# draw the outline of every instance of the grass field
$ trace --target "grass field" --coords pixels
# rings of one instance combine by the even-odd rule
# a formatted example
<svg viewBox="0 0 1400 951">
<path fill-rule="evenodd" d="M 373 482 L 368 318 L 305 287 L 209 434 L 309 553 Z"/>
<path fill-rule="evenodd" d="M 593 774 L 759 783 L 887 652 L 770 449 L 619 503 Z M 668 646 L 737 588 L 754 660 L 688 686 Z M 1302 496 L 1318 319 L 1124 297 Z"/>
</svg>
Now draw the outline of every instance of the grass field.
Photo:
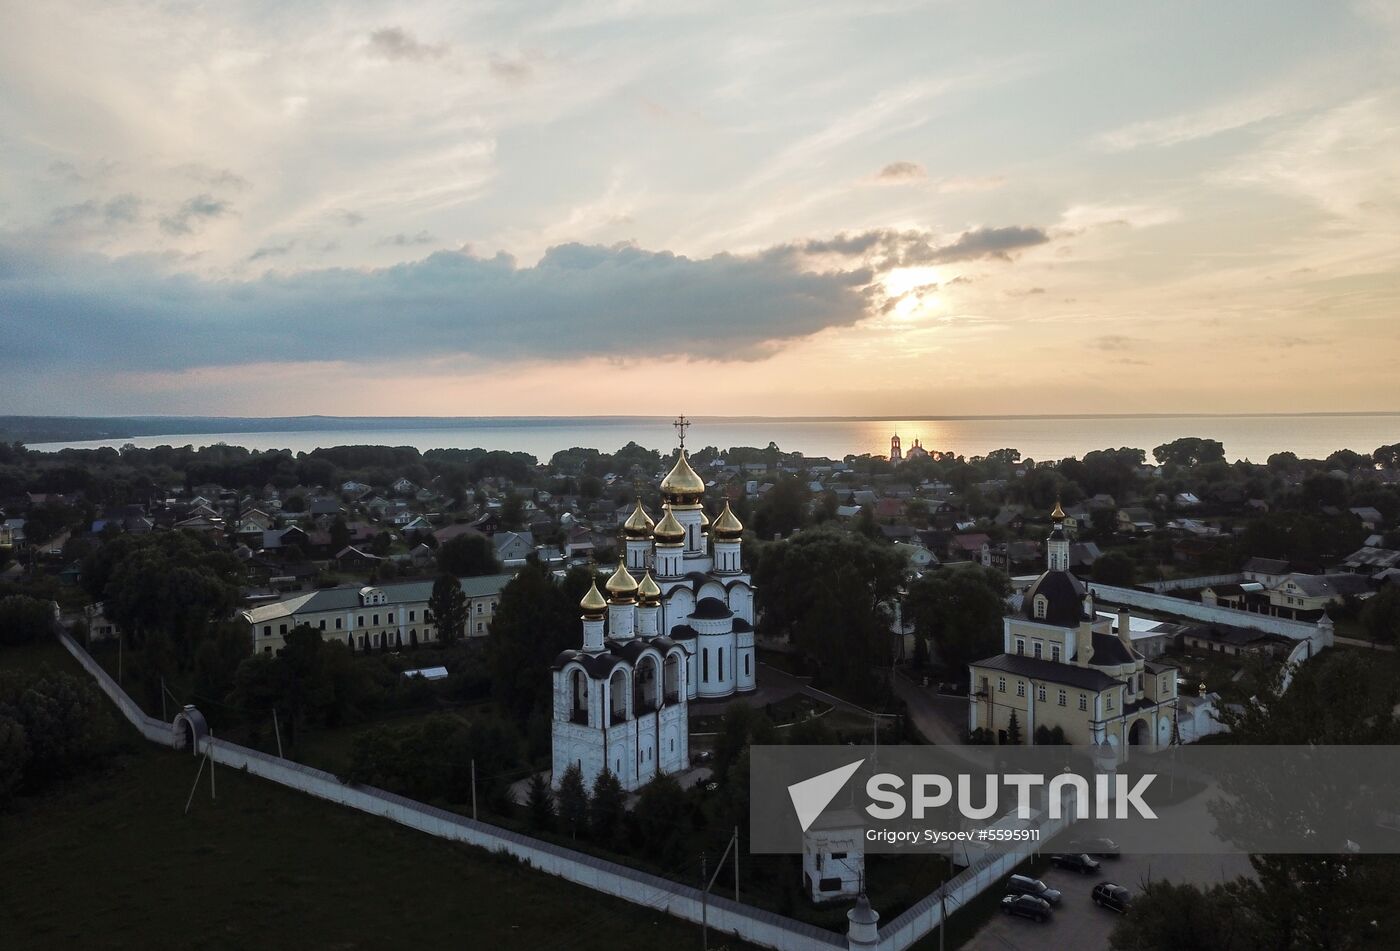
<svg viewBox="0 0 1400 951">
<path fill-rule="evenodd" d="M 221 768 L 216 776 L 218 799 L 211 802 L 207 772 L 187 816 L 181 813 L 198 765 L 190 756 L 135 744 L 133 752 L 118 755 L 106 770 L 0 817 L 0 945 L 9 948 L 435 948 L 645 949 L 700 946 L 698 928 L 529 870 L 508 859 L 439 840 Z"/>
</svg>

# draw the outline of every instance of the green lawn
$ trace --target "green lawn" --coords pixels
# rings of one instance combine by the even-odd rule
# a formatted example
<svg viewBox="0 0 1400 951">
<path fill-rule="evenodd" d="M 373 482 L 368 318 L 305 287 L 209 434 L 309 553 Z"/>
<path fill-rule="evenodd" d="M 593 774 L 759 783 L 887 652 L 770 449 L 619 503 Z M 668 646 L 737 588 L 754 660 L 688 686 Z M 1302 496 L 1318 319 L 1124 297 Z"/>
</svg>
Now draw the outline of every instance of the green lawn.
<svg viewBox="0 0 1400 951">
<path fill-rule="evenodd" d="M 100 772 L 0 816 L 0 912 L 6 948 L 289 948 L 456 948 L 647 949 L 700 945 L 698 928 L 526 869 L 512 861 L 430 837 L 221 768 L 217 773 L 218 801 L 211 801 L 207 772 L 187 816 L 181 813 L 198 765 L 190 756 L 140 745 Z"/>
</svg>

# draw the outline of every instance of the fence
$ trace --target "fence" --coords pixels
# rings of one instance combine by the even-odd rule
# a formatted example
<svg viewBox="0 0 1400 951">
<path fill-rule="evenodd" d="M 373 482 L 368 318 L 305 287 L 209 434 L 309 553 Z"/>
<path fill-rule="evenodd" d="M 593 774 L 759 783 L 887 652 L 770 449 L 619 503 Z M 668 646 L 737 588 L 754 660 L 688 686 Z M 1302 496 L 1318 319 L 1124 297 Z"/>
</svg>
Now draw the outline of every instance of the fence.
<svg viewBox="0 0 1400 951">
<path fill-rule="evenodd" d="M 1148 588 L 1157 593 L 1166 593 L 1172 591 L 1187 589 L 1196 589 L 1219 585 L 1238 583 L 1244 580 L 1245 576 L 1239 573 L 1153 581 L 1143 583 L 1141 587 Z"/>
<path fill-rule="evenodd" d="M 1163 594 L 1090 582 L 1088 586 L 1096 598 L 1114 604 L 1141 608 L 1188 619 L 1225 624 L 1277 634 L 1296 640 L 1312 641 L 1314 652 L 1333 645 L 1333 632 L 1330 621 L 1315 623 L 1292 620 L 1216 606 L 1211 606 Z"/>
<path fill-rule="evenodd" d="M 706 902 L 701 890 L 480 822 L 373 787 L 346 784 L 333 774 L 206 735 L 195 742 L 213 763 L 245 772 L 304 793 L 446 839 L 513 856 L 533 868 L 583 886 L 697 924 L 704 919 L 715 932 L 733 934 L 748 942 L 780 951 L 807 951 L 818 948 L 848 948 L 845 936 L 712 894 Z M 106 671 L 65 632 L 58 633 L 60 641 L 146 739 L 176 749 L 186 741 L 176 727 L 145 714 Z"/>
</svg>

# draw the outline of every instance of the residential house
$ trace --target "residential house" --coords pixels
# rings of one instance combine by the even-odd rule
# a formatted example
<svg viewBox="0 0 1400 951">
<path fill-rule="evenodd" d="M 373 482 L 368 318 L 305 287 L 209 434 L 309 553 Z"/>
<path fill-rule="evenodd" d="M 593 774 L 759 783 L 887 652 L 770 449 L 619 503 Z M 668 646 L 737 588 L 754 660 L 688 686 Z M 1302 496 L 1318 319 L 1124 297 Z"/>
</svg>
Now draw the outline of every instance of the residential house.
<svg viewBox="0 0 1400 951">
<path fill-rule="evenodd" d="M 1269 593 L 1273 613 L 1278 616 L 1306 619 L 1316 618 L 1327 606 L 1341 603 L 1345 597 L 1365 598 L 1373 592 L 1370 583 L 1365 576 L 1346 573 L 1341 574 L 1311 575 L 1294 573 L 1289 575 Z"/>
<path fill-rule="evenodd" d="M 1150 511 L 1142 507 L 1126 507 L 1118 510 L 1117 517 L 1117 525 L 1118 531 L 1128 534 L 1152 534 L 1156 529 L 1156 523 Z"/>
<path fill-rule="evenodd" d="M 1377 547 L 1366 546 L 1351 554 L 1343 561 L 1343 565 L 1349 572 L 1370 577 L 1392 568 L 1400 568 L 1400 551 L 1396 551 Z"/>
<path fill-rule="evenodd" d="M 1272 588 L 1278 585 L 1293 569 L 1287 560 L 1259 557 L 1255 556 L 1247 560 L 1241 570 L 1247 581 L 1257 582 L 1268 588 Z"/>
</svg>

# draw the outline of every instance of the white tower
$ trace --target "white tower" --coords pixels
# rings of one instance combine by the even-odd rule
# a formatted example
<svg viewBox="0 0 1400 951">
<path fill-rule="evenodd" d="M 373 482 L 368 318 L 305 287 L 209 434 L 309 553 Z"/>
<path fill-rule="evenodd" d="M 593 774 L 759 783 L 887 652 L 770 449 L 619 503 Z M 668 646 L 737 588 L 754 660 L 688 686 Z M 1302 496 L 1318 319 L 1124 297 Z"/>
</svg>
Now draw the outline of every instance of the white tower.
<svg viewBox="0 0 1400 951">
<path fill-rule="evenodd" d="M 723 510 L 712 526 L 714 561 L 714 573 L 722 575 L 738 574 L 741 570 L 741 541 L 744 527 L 732 511 L 729 502 L 726 500 Z"/>
<path fill-rule="evenodd" d="M 654 528 L 656 573 L 659 578 L 670 580 L 682 577 L 686 571 L 683 566 L 684 546 L 686 530 L 677 519 L 667 502 L 663 509 L 663 518 Z"/>
<path fill-rule="evenodd" d="M 1069 571 L 1069 541 L 1064 529 L 1064 521 L 1066 517 L 1058 500 L 1051 515 L 1054 525 L 1053 529 L 1047 540 L 1047 557 L 1048 569 L 1052 571 Z"/>
<path fill-rule="evenodd" d="M 633 511 L 624 524 L 623 533 L 625 537 L 626 565 L 629 571 L 639 574 L 645 572 L 650 566 L 651 537 L 655 524 L 644 508 L 639 494 Z"/>
<path fill-rule="evenodd" d="M 608 596 L 608 632 L 613 641 L 626 641 L 632 639 L 635 635 L 636 610 L 635 606 L 638 584 L 628 571 L 624 559 L 620 558 L 616 569 L 605 585 Z"/>
</svg>

